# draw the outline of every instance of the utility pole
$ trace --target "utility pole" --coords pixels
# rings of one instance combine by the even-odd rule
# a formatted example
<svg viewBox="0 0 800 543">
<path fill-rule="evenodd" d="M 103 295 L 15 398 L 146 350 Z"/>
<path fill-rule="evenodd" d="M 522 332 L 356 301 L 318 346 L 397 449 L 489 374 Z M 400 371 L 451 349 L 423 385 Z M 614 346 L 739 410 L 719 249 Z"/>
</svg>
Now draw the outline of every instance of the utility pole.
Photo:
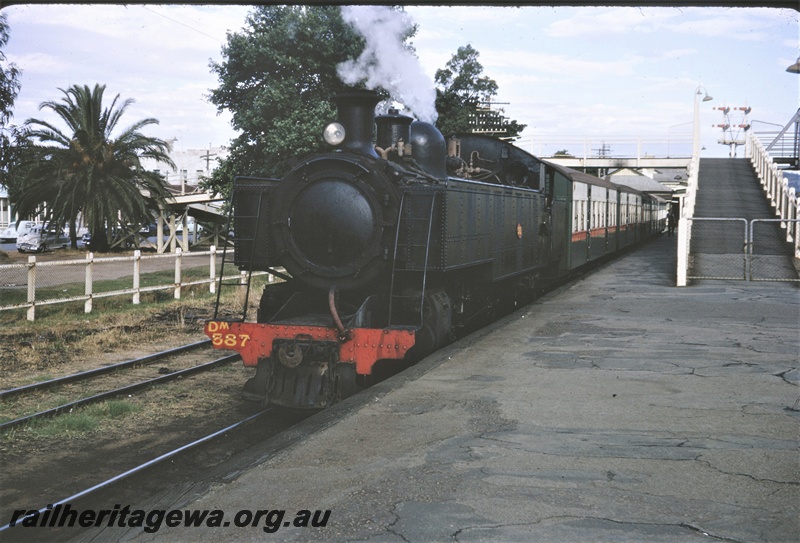
<svg viewBox="0 0 800 543">
<path fill-rule="evenodd" d="M 200 158 L 204 158 L 206 161 L 206 171 L 207 175 L 209 173 L 210 165 L 210 158 L 217 155 L 215 154 L 217 153 L 211 153 L 211 144 L 209 144 L 209 150 L 205 153 L 207 154 L 200 155 Z"/>
</svg>

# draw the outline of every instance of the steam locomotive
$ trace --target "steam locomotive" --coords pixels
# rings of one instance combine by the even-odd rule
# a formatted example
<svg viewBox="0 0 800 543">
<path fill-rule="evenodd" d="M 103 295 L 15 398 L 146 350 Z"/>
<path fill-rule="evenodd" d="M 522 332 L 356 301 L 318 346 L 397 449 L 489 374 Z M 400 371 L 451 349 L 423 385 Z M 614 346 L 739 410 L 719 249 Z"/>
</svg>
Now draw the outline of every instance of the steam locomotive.
<svg viewBox="0 0 800 543">
<path fill-rule="evenodd" d="M 213 319 L 204 328 L 215 347 L 239 351 L 246 366 L 256 366 L 256 374 L 245 384 L 245 395 L 268 403 L 299 409 L 321 409 L 351 395 L 383 369 L 414 362 L 510 308 L 530 302 L 540 290 L 567 273 L 663 230 L 666 201 L 540 159 L 507 142 L 471 133 L 446 138 L 432 125 L 392 111 L 376 117 L 377 93 L 355 90 L 337 96 L 338 120 L 325 127 L 324 136 L 333 151 L 300 160 L 283 179 L 236 178 L 233 192 L 234 264 L 244 271 L 268 271 L 285 280 L 265 286 L 255 321 Z"/>
</svg>

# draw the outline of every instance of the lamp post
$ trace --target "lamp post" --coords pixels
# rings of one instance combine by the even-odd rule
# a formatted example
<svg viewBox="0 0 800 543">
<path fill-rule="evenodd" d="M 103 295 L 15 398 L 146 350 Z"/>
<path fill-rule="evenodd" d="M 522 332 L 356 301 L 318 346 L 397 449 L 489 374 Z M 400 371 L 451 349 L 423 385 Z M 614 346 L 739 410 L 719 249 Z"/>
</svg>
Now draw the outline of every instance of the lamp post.
<svg viewBox="0 0 800 543">
<path fill-rule="evenodd" d="M 686 194 L 681 201 L 681 213 L 678 226 L 677 271 L 677 286 L 686 286 L 688 277 L 688 269 L 689 247 L 691 236 L 691 223 L 689 219 L 693 217 L 697 188 L 699 168 L 700 137 L 699 116 L 699 107 L 700 101 L 706 102 L 712 100 L 704 87 L 698 86 L 694 92 L 694 117 L 692 157 L 690 163 Z M 702 101 L 698 98 L 703 95 Z"/>
<path fill-rule="evenodd" d="M 704 94 L 702 101 L 704 102 L 711 101 L 713 98 L 708 93 L 704 86 L 698 86 L 695 91 L 694 96 L 694 114 L 693 145 L 693 157 L 698 156 L 700 149 L 700 137 L 699 114 L 699 105 L 701 100 L 697 98 L 702 94 Z"/>
</svg>

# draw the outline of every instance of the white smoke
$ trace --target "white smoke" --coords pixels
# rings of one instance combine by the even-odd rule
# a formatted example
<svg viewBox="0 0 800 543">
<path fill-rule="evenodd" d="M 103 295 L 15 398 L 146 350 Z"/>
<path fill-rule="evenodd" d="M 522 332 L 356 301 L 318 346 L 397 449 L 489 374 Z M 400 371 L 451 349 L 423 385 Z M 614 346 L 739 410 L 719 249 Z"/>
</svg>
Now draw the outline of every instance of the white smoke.
<svg viewBox="0 0 800 543">
<path fill-rule="evenodd" d="M 405 106 L 421 121 L 434 122 L 438 116 L 435 107 L 436 94 L 433 82 L 423 71 L 416 56 L 403 46 L 403 36 L 413 27 L 413 21 L 405 12 L 393 10 L 385 6 L 342 6 L 342 18 L 364 37 L 366 42 L 365 49 L 358 59 L 344 62 L 337 66 L 337 73 L 344 83 L 351 85 L 362 83 L 369 89 L 382 88 L 390 93 L 391 97 Z"/>
</svg>

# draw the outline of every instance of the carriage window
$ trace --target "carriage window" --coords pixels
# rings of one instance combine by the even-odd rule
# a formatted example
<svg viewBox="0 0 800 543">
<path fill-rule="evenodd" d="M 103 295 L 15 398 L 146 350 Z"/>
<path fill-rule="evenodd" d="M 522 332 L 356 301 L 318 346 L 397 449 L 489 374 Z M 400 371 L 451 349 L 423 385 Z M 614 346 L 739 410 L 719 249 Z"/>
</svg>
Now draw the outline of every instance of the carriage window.
<svg viewBox="0 0 800 543">
<path fill-rule="evenodd" d="M 579 230 L 584 230 L 585 228 L 585 208 L 586 202 L 581 200 L 580 205 L 580 217 Z"/>
<path fill-rule="evenodd" d="M 575 202 L 574 208 L 574 212 L 572 230 L 573 232 L 577 232 L 578 230 L 579 216 L 579 202 Z"/>
<path fill-rule="evenodd" d="M 603 225 L 601 224 L 600 209 L 600 202 L 595 202 L 594 205 L 594 217 L 595 225 L 599 227 Z"/>
</svg>

